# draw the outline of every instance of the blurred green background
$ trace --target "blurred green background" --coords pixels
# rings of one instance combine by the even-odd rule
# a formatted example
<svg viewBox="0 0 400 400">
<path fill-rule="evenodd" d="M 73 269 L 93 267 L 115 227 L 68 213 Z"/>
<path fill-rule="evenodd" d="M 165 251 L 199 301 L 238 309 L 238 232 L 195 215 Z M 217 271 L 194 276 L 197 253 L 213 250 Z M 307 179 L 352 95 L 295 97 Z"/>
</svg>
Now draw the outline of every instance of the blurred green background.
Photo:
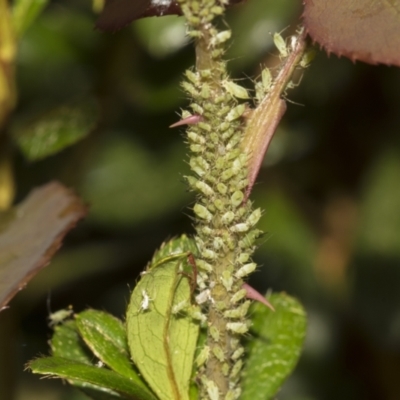
<svg viewBox="0 0 400 400">
<path fill-rule="evenodd" d="M 87 137 L 58 154 L 35 162 L 27 161 L 18 149 L 13 149 L 18 202 L 33 188 L 56 178 L 73 189 L 91 206 L 88 218 L 69 234 L 64 245 L 48 267 L 37 275 L 0 315 L 0 400 L 83 400 L 84 396 L 60 381 L 44 380 L 23 371 L 25 363 L 39 354 L 47 354 L 51 332 L 46 319 L 49 312 L 72 305 L 76 312 L 91 307 L 108 311 L 123 318 L 130 292 L 138 275 L 161 243 L 172 236 L 193 231 L 190 218 L 193 195 L 187 192 L 182 178 L 188 170 L 182 129 L 167 128 L 179 118 L 177 112 L 186 105 L 185 95 L 178 85 L 184 70 L 194 63 L 193 46 L 185 40 L 183 19 L 175 16 L 140 20 L 113 35 L 94 30 L 95 15 L 88 1 L 53 1 L 27 31 L 20 43 L 17 67 L 19 102 L 11 123 L 16 124 L 44 111 L 50 111 L 77 99 L 96 98 L 100 105 L 101 122 Z M 383 66 L 370 66 L 318 52 L 316 59 L 306 72 L 298 88 L 288 94 L 288 110 L 270 148 L 253 193 L 254 204 L 266 210 L 261 224 L 266 234 L 256 254 L 256 260 L 262 268 L 251 278 L 251 284 L 261 291 L 285 291 L 301 300 L 307 309 L 309 324 L 305 349 L 298 367 L 277 397 L 282 400 L 400 400 L 400 69 Z M 277 62 L 270 32 L 285 30 L 282 35 L 288 35 L 300 20 L 302 2 L 293 0 L 249 0 L 230 10 L 226 19 L 233 30 L 233 40 L 228 55 L 232 76 L 250 84 L 249 78 L 259 75 L 261 63 L 271 65 Z"/>
</svg>

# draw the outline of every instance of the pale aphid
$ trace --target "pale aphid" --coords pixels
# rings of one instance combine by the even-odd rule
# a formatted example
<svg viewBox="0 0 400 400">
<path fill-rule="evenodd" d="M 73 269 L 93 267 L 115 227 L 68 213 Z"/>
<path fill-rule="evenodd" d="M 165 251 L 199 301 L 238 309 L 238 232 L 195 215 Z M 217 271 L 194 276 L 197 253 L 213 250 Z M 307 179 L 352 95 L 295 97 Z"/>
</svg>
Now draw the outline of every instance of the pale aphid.
<svg viewBox="0 0 400 400">
<path fill-rule="evenodd" d="M 209 380 L 208 379 L 205 385 L 207 390 L 208 397 L 209 395 L 210 400 L 220 400 L 219 389 L 217 385 L 213 381 Z"/>
<path fill-rule="evenodd" d="M 257 266 L 257 264 L 255 263 L 249 263 L 244 265 L 235 273 L 235 277 L 239 279 L 240 279 L 250 274 L 256 270 Z"/>
<path fill-rule="evenodd" d="M 195 362 L 198 368 L 199 367 L 200 367 L 205 364 L 205 363 L 208 359 L 209 358 L 210 350 L 209 346 L 204 346 L 203 348 L 198 355 Z"/>
<path fill-rule="evenodd" d="M 226 121 L 228 121 L 230 122 L 235 120 L 241 117 L 244 113 L 246 109 L 246 105 L 244 104 L 239 104 L 239 105 L 235 107 L 229 111 L 226 117 Z"/>
<path fill-rule="evenodd" d="M 225 42 L 231 38 L 231 32 L 230 30 L 226 30 L 220 32 L 216 35 L 211 38 L 211 46 L 216 46 L 221 44 Z"/>
<path fill-rule="evenodd" d="M 241 99 L 248 99 L 249 95 L 246 89 L 230 80 L 224 80 L 223 82 L 222 80 L 222 85 L 231 96 Z"/>
<path fill-rule="evenodd" d="M 245 334 L 249 329 L 249 325 L 244 322 L 228 322 L 226 326 L 228 330 L 232 331 L 234 333 L 241 334 Z"/>
<path fill-rule="evenodd" d="M 212 349 L 212 351 L 215 357 L 221 362 L 223 362 L 225 359 L 224 353 L 221 347 L 219 346 L 214 346 Z"/>
<path fill-rule="evenodd" d="M 274 33 L 273 38 L 274 43 L 279 52 L 281 57 L 286 58 L 289 54 L 289 50 L 287 45 L 280 33 Z"/>
<path fill-rule="evenodd" d="M 214 326 L 212 325 L 209 329 L 210 336 L 212 337 L 215 342 L 219 342 L 220 338 L 220 334 L 218 329 Z"/>
<path fill-rule="evenodd" d="M 241 319 L 245 317 L 251 304 L 250 300 L 243 303 L 238 307 L 234 309 L 228 310 L 224 312 L 224 316 L 225 318 L 236 319 Z"/>
<path fill-rule="evenodd" d="M 244 347 L 240 346 L 239 348 L 235 350 L 231 357 L 232 360 L 235 361 L 241 357 L 243 355 L 244 351 Z"/>
<path fill-rule="evenodd" d="M 62 309 L 50 314 L 48 317 L 50 327 L 53 327 L 63 322 L 67 319 L 71 317 L 73 315 L 73 311 L 72 306 L 70 306 L 66 309 Z"/>
<path fill-rule="evenodd" d="M 238 375 L 241 370 L 243 366 L 243 362 L 240 358 L 234 365 L 231 372 L 230 377 L 233 378 Z"/>
<path fill-rule="evenodd" d="M 140 304 L 139 311 L 140 312 L 144 312 L 148 310 L 149 310 L 150 303 L 152 300 L 149 296 L 146 290 L 142 290 L 142 300 Z"/>
</svg>

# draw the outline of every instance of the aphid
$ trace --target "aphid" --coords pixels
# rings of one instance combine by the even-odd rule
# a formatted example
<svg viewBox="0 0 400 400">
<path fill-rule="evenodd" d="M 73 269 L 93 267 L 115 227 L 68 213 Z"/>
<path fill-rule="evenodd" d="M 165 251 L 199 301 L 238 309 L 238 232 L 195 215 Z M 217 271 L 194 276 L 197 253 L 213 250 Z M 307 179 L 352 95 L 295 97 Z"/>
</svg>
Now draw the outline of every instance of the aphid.
<svg viewBox="0 0 400 400">
<path fill-rule="evenodd" d="M 213 203 L 216 208 L 217 209 L 221 211 L 225 208 L 225 203 L 224 201 L 220 199 L 215 199 Z"/>
<path fill-rule="evenodd" d="M 221 362 L 223 362 L 225 358 L 224 353 L 221 347 L 219 346 L 213 346 L 212 351 L 215 357 Z"/>
<path fill-rule="evenodd" d="M 194 213 L 201 219 L 205 220 L 205 221 L 209 222 L 212 220 L 213 216 L 211 212 L 205 207 L 202 205 L 198 203 L 197 202 L 193 208 Z"/>
<path fill-rule="evenodd" d="M 207 381 L 205 384 L 207 391 L 208 397 L 209 395 L 210 400 L 220 400 L 219 391 L 218 387 L 213 381 L 209 380 L 207 380 Z"/>
<path fill-rule="evenodd" d="M 231 168 L 229 168 L 222 172 L 221 177 L 222 180 L 225 181 L 229 180 L 231 178 L 235 175 L 235 171 Z"/>
<path fill-rule="evenodd" d="M 254 272 L 257 267 L 257 264 L 255 263 L 249 263 L 244 265 L 235 273 L 235 277 L 239 279 L 240 279 Z"/>
<path fill-rule="evenodd" d="M 73 315 L 73 311 L 72 306 L 70 306 L 66 309 L 62 309 L 50 314 L 48 317 L 49 323 L 49 327 L 53 327 L 63 322 L 67 319 Z"/>
<path fill-rule="evenodd" d="M 188 304 L 187 301 L 188 300 L 184 300 L 180 302 L 174 305 L 173 304 L 172 310 L 172 314 L 176 315 L 186 308 Z"/>
<path fill-rule="evenodd" d="M 281 37 L 280 33 L 274 33 L 273 38 L 274 43 L 279 52 L 281 57 L 285 58 L 289 55 L 289 51 L 286 43 L 282 36 Z"/>
<path fill-rule="evenodd" d="M 227 31 L 222 31 L 220 32 L 216 35 L 211 38 L 210 46 L 215 46 L 223 43 L 231 38 L 231 31 L 229 30 L 225 30 Z"/>
<path fill-rule="evenodd" d="M 249 328 L 247 324 L 243 322 L 228 322 L 226 326 L 228 330 L 238 334 L 243 334 L 247 332 Z"/>
<path fill-rule="evenodd" d="M 101 368 L 105 366 L 103 365 L 105 365 L 103 361 L 100 360 L 94 365 L 98 368 Z"/>
<path fill-rule="evenodd" d="M 241 370 L 243 365 L 243 362 L 240 358 L 234 365 L 231 371 L 230 377 L 233 378 L 234 378 L 238 375 Z"/>
<path fill-rule="evenodd" d="M 247 219 L 246 222 L 251 227 L 257 224 L 257 223 L 261 217 L 262 213 L 260 208 L 258 208 L 254 210 Z"/>
<path fill-rule="evenodd" d="M 246 315 L 251 304 L 250 300 L 245 302 L 240 305 L 240 306 L 235 309 L 233 309 L 225 311 L 224 316 L 227 318 L 240 319 L 246 316 Z"/>
<path fill-rule="evenodd" d="M 188 138 L 192 141 L 198 144 L 205 144 L 206 141 L 204 137 L 196 133 L 191 130 L 190 129 L 187 133 Z"/>
<path fill-rule="evenodd" d="M 222 85 L 229 94 L 234 97 L 242 99 L 248 99 L 249 97 L 247 90 L 243 87 L 229 80 L 223 80 Z"/>
<path fill-rule="evenodd" d="M 220 338 L 220 334 L 218 330 L 215 326 L 211 326 L 209 329 L 210 336 L 212 337 L 215 342 L 219 342 Z"/>
<path fill-rule="evenodd" d="M 211 273 L 213 270 L 212 266 L 204 260 L 198 259 L 196 262 L 197 266 L 201 269 L 207 272 Z"/>
<path fill-rule="evenodd" d="M 197 189 L 206 196 L 210 196 L 214 195 L 214 191 L 207 183 L 198 180 L 195 185 L 196 189 Z"/>
<path fill-rule="evenodd" d="M 228 114 L 231 110 L 231 107 L 227 106 L 222 106 L 217 112 L 217 116 L 221 118 Z M 228 122 L 236 118 L 231 119 L 226 118 Z M 236 117 L 239 118 L 240 116 Z M 222 99 L 225 100 L 225 98 Z M 217 102 L 216 100 L 215 102 Z"/>
<path fill-rule="evenodd" d="M 204 145 L 196 144 L 191 144 L 190 146 L 190 150 L 194 153 L 202 153 L 205 149 Z"/>
<path fill-rule="evenodd" d="M 229 111 L 226 117 L 226 121 L 230 122 L 235 120 L 241 117 L 244 113 L 246 109 L 246 104 L 239 104 L 239 105 L 235 107 Z"/>
<path fill-rule="evenodd" d="M 251 227 L 249 224 L 245 223 L 239 223 L 235 225 L 229 228 L 231 232 L 239 233 L 243 233 L 248 231 Z"/>
<path fill-rule="evenodd" d="M 242 135 L 239 131 L 238 133 L 233 135 L 230 139 L 226 146 L 226 150 L 228 151 L 236 147 L 240 142 L 242 138 Z"/>
<path fill-rule="evenodd" d="M 239 388 L 235 388 L 237 389 L 232 389 L 228 390 L 227 394 L 226 395 L 224 400 L 235 400 L 239 399 L 239 398 L 241 394 L 241 389 Z"/>
<path fill-rule="evenodd" d="M 220 130 L 224 132 L 229 129 L 229 127 L 232 125 L 228 122 L 222 122 L 219 127 Z"/>
<path fill-rule="evenodd" d="M 202 78 L 210 78 L 212 74 L 212 73 L 210 69 L 204 69 L 200 71 L 200 74 Z"/>
<path fill-rule="evenodd" d="M 212 128 L 210 124 L 203 122 L 199 122 L 198 125 L 199 128 L 207 132 L 211 132 Z"/>
<path fill-rule="evenodd" d="M 217 184 L 217 189 L 220 194 L 225 195 L 227 192 L 227 186 L 221 182 Z"/>
<path fill-rule="evenodd" d="M 199 176 L 203 176 L 209 169 L 209 165 L 205 159 L 201 157 L 191 157 L 189 163 L 194 172 L 196 172 Z"/>
<path fill-rule="evenodd" d="M 267 91 L 270 89 L 272 82 L 272 76 L 270 71 L 268 68 L 264 68 L 262 71 L 261 76 L 261 80 L 264 90 Z"/>
<path fill-rule="evenodd" d="M 203 85 L 202 83 L 200 94 L 201 97 L 206 100 L 210 98 L 211 96 L 211 90 L 209 85 L 204 83 Z M 193 97 L 195 97 L 194 95 Z"/>
<path fill-rule="evenodd" d="M 210 350 L 209 346 L 204 346 L 203 348 L 198 355 L 195 361 L 197 367 L 200 367 L 205 364 L 205 363 L 208 359 L 209 358 Z"/>
<path fill-rule="evenodd" d="M 247 233 L 243 239 L 239 241 L 239 246 L 243 249 L 247 249 L 253 246 L 255 241 L 262 233 L 262 231 L 257 229 L 254 229 Z"/>
<path fill-rule="evenodd" d="M 248 253 L 245 252 L 241 253 L 237 259 L 237 262 L 241 263 L 239 264 L 243 264 L 245 263 L 250 259 L 251 255 L 251 253 Z"/>
<path fill-rule="evenodd" d="M 210 296 L 210 291 L 211 290 L 207 289 L 199 293 L 195 298 L 197 304 L 199 305 L 203 304 L 207 301 L 209 300 Z"/>
<path fill-rule="evenodd" d="M 191 82 L 183 81 L 181 84 L 184 90 L 190 95 L 195 98 L 198 97 L 199 97 L 200 94 L 193 84 L 189 83 Z"/>
<path fill-rule="evenodd" d="M 228 211 L 221 217 L 221 221 L 224 225 L 228 225 L 234 220 L 235 216 L 235 215 L 232 211 Z"/>
<path fill-rule="evenodd" d="M 224 362 L 221 369 L 224 376 L 228 376 L 229 375 L 230 365 L 228 363 Z M 225 400 L 228 398 L 226 397 L 225 397 Z"/>
<path fill-rule="evenodd" d="M 192 83 L 196 85 L 200 82 L 198 73 L 194 72 L 190 70 L 186 70 L 185 74 L 186 76 L 191 82 Z"/>
<path fill-rule="evenodd" d="M 148 310 L 149 308 L 150 303 L 152 300 L 147 293 L 146 290 L 142 290 L 142 300 L 140 304 L 139 311 L 140 312 L 144 312 Z"/>
<path fill-rule="evenodd" d="M 246 297 L 247 293 L 247 290 L 244 288 L 242 288 L 232 296 L 230 302 L 233 304 L 235 304 L 241 300 Z"/>
<path fill-rule="evenodd" d="M 204 111 L 202 107 L 196 103 L 192 103 L 191 102 L 190 107 L 197 115 L 203 115 Z"/>
<path fill-rule="evenodd" d="M 243 202 L 244 196 L 243 192 L 239 190 L 236 190 L 232 195 L 230 199 L 231 203 L 231 205 L 235 208 L 237 207 Z"/>
<path fill-rule="evenodd" d="M 243 355 L 244 351 L 244 347 L 240 346 L 239 348 L 235 350 L 231 357 L 232 360 L 235 361 L 241 357 Z"/>
<path fill-rule="evenodd" d="M 302 57 L 299 64 L 303 69 L 307 68 L 315 57 L 316 53 L 316 49 L 312 48 L 307 50 L 306 51 Z"/>
<path fill-rule="evenodd" d="M 211 57 L 215 59 L 217 59 L 221 57 L 224 53 L 224 50 L 220 48 L 216 49 L 215 49 L 211 51 Z"/>
<path fill-rule="evenodd" d="M 227 270 L 224 270 L 221 277 L 221 281 L 225 288 L 228 292 L 231 291 L 233 283 L 233 280 L 231 272 Z"/>
<path fill-rule="evenodd" d="M 202 255 L 205 259 L 214 260 L 218 258 L 218 257 L 217 253 L 212 250 L 208 249 L 203 249 L 201 253 Z"/>
<path fill-rule="evenodd" d="M 207 318 L 201 311 L 199 307 L 191 306 L 193 307 L 188 308 L 186 312 L 190 315 L 190 317 L 204 324 L 207 320 Z"/>
<path fill-rule="evenodd" d="M 213 245 L 214 249 L 218 251 L 219 250 L 224 247 L 224 242 L 222 238 L 220 237 L 215 237 L 213 240 Z"/>
</svg>

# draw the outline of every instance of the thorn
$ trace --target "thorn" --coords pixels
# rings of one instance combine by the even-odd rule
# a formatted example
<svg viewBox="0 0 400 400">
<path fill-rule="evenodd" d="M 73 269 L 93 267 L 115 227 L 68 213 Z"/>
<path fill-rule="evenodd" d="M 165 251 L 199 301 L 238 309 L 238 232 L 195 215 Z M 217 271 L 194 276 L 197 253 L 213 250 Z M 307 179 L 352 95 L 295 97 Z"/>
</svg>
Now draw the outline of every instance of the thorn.
<svg viewBox="0 0 400 400">
<path fill-rule="evenodd" d="M 169 126 L 169 128 L 172 128 L 177 127 L 183 125 L 194 125 L 198 123 L 203 120 L 202 116 L 195 114 L 182 119 L 175 123 Z"/>
<path fill-rule="evenodd" d="M 257 301 L 263 304 L 269 308 L 273 311 L 275 311 L 274 307 L 272 305 L 265 297 L 252 287 L 246 283 L 244 283 L 242 287 L 246 290 L 246 297 L 253 300 Z"/>
</svg>

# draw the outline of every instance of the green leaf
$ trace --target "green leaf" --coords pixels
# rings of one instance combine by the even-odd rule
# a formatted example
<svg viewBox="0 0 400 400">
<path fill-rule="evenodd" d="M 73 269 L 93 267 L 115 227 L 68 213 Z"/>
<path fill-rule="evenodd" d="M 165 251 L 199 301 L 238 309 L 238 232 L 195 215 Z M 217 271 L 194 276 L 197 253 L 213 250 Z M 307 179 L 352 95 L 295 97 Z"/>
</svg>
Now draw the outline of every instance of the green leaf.
<svg viewBox="0 0 400 400">
<path fill-rule="evenodd" d="M 101 368 L 72 361 L 64 358 L 56 357 L 47 357 L 34 360 L 29 363 L 29 367 L 33 373 L 49 375 L 65 379 L 69 381 L 76 386 L 100 391 L 103 393 L 108 394 L 110 399 L 117 398 L 132 400 L 140 399 L 145 400 L 156 400 L 156 397 L 148 390 L 137 384 L 130 379 L 120 375 L 115 372 L 105 368 Z"/>
<path fill-rule="evenodd" d="M 56 326 L 50 344 L 53 356 L 67 359 L 73 361 L 90 365 L 93 357 L 89 354 L 88 350 L 79 335 L 75 321 L 70 320 Z"/>
<path fill-rule="evenodd" d="M 73 105 L 64 105 L 46 114 L 39 117 L 35 120 L 14 128 L 13 135 L 19 147 L 27 159 L 31 161 L 36 161 L 57 153 L 65 148 L 74 144 L 89 134 L 93 130 L 98 119 L 98 113 L 97 104 L 93 101 L 86 100 Z"/>
<path fill-rule="evenodd" d="M 181 238 L 175 240 L 179 242 L 166 244 L 161 250 L 165 256 L 166 247 L 182 246 L 186 252 L 159 260 L 157 254 L 154 259 L 158 260 L 156 266 L 150 268 L 142 278 L 133 291 L 127 313 L 127 328 L 128 342 L 132 358 L 149 385 L 161 400 L 189 400 L 189 388 L 193 362 L 199 329 L 198 325 L 189 316 L 176 315 L 172 313 L 173 306 L 186 301 L 189 305 L 191 293 L 188 279 L 180 273 L 186 263 L 188 251 L 186 237 Z"/>
<path fill-rule="evenodd" d="M 268 299 L 275 308 L 275 312 L 260 304 L 254 304 L 251 311 L 253 325 L 252 330 L 254 337 L 248 347 L 248 356 L 243 373 L 241 400 L 265 400 L 272 399 L 295 366 L 299 358 L 306 331 L 306 317 L 304 309 L 297 300 L 283 293 L 271 295 Z"/>
<path fill-rule="evenodd" d="M 169 257 L 181 254 L 187 253 L 198 254 L 198 250 L 194 240 L 189 238 L 185 235 L 181 235 L 179 238 L 168 241 L 163 243 L 161 247 L 154 255 L 152 259 L 150 264 L 150 268 L 154 268 L 158 264 L 166 261 L 165 259 Z"/>
<path fill-rule="evenodd" d="M 129 358 L 128 348 L 126 338 L 125 328 L 122 322 L 111 315 L 101 311 L 93 310 L 86 310 L 76 316 L 76 322 L 78 330 L 86 344 L 96 356 L 100 360 L 114 371 L 135 381 L 139 385 L 146 386 L 134 370 Z"/>
<path fill-rule="evenodd" d="M 42 11 L 47 4 L 49 0 L 16 0 L 13 4 L 13 8 L 12 13 L 14 28 L 15 32 L 19 37 L 23 35 L 27 29 L 38 16 Z"/>
</svg>

